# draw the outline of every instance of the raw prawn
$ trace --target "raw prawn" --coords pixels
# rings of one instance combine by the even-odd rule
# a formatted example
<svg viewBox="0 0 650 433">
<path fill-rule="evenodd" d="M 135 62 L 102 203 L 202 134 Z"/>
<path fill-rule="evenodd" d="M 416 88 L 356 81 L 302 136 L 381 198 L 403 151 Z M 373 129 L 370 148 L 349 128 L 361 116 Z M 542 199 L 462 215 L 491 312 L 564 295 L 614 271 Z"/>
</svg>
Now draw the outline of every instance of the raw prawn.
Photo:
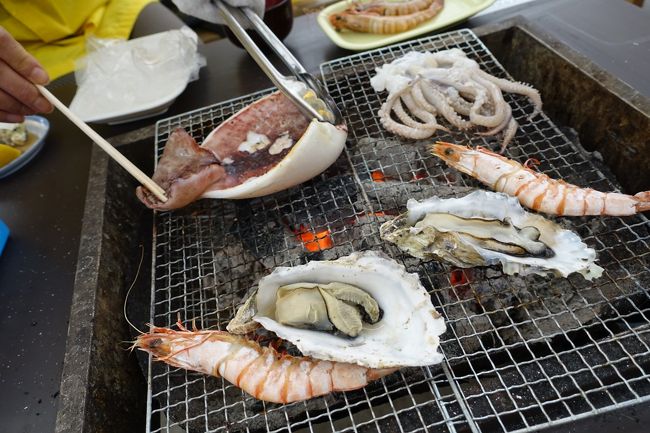
<svg viewBox="0 0 650 433">
<path fill-rule="evenodd" d="M 387 16 L 408 15 L 428 8 L 434 0 L 408 0 L 399 2 L 391 1 L 372 1 L 368 3 L 362 2 L 355 3 L 354 8 L 355 11 L 367 13 L 376 13 L 383 16 Z"/>
<path fill-rule="evenodd" d="M 589 188 L 584 188 L 558 180 L 553 179 L 544 174 L 535 171 L 524 165 L 482 148 L 475 149 L 448 143 L 439 142 L 431 146 L 431 152 L 442 159 L 449 165 L 475 178 L 496 191 L 505 193 L 517 197 L 521 204 L 531 209 L 549 214 L 564 216 L 604 215 L 619 216 L 631 215 L 650 210 L 650 191 L 640 192 L 633 196 L 619 193 L 597 191 Z"/>
<path fill-rule="evenodd" d="M 379 34 L 389 34 L 400 33 L 412 29 L 420 24 L 433 18 L 442 10 L 444 4 L 444 0 L 434 0 L 428 8 L 407 15 L 391 16 L 383 16 L 376 13 L 366 13 L 350 10 L 332 14 L 329 18 L 333 27 L 338 30 L 347 29 L 359 32 Z"/>
<path fill-rule="evenodd" d="M 271 347 L 263 347 L 251 340 L 227 332 L 212 330 L 188 330 L 179 322 L 179 330 L 165 328 L 153 327 L 149 333 L 141 334 L 137 339 L 134 346 L 151 354 L 157 359 L 173 366 L 224 378 L 257 399 L 278 403 L 286 403 L 305 400 L 337 391 L 347 391 L 362 388 L 370 382 L 394 372 L 397 368 L 381 369 L 370 369 L 353 364 L 318 360 L 308 357 L 296 357 L 279 353 Z"/>
</svg>

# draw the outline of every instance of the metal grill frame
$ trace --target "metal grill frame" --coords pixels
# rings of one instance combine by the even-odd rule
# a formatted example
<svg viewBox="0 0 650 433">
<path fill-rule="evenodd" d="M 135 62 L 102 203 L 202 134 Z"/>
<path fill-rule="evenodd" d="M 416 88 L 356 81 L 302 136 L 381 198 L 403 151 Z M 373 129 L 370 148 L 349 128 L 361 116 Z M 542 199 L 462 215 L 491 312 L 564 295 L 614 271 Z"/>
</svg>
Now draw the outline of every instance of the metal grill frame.
<svg viewBox="0 0 650 433">
<path fill-rule="evenodd" d="M 472 300 L 458 294 L 463 291 L 481 299 L 486 288 L 498 301 L 503 294 L 487 280 L 471 280 L 460 287 L 450 284 L 450 266 L 415 261 L 379 239 L 380 211 L 403 208 L 391 198 L 380 198 L 378 183 L 372 183 L 372 171 L 393 172 L 396 187 L 443 184 L 479 188 L 479 184 L 449 168 L 425 151 L 424 141 L 401 140 L 383 130 L 376 115 L 385 95 L 377 94 L 367 84 L 374 68 L 412 50 L 433 50 L 460 47 L 493 75 L 511 78 L 471 30 L 460 30 L 338 59 L 320 65 L 324 83 L 343 111 L 350 131 L 344 155 L 326 172 L 312 181 L 282 193 L 247 201 L 201 201 L 183 211 L 156 213 L 154 223 L 151 322 L 159 326 L 171 326 L 180 312 L 186 322 L 196 318 L 198 327 L 224 327 L 244 294 L 239 268 L 288 266 L 314 259 L 332 259 L 360 249 L 380 249 L 404 263 L 410 272 L 418 272 L 436 307 L 445 317 L 449 329 L 443 336 L 443 365 L 404 370 L 356 392 L 342 393 L 333 401 L 321 397 L 315 409 L 307 403 L 284 405 L 257 403 L 225 381 L 149 362 L 147 432 L 167 431 L 175 424 L 211 431 L 400 431 L 428 431 L 434 427 L 446 431 L 528 431 L 562 423 L 650 400 L 649 305 L 636 306 L 635 299 L 650 300 L 644 285 L 650 281 L 648 219 L 641 215 L 627 218 L 559 218 L 557 222 L 576 229 L 585 242 L 595 249 L 606 270 L 602 279 L 586 283 L 581 277 L 547 281 L 575 295 L 568 301 L 560 296 L 560 308 L 549 298 L 522 300 L 517 290 L 509 289 L 520 305 L 503 305 L 477 312 Z M 543 114 L 530 122 L 526 118 L 533 108 L 523 96 L 505 94 L 521 127 L 506 153 L 510 158 L 542 157 L 541 171 L 568 181 L 589 179 L 589 186 L 603 190 L 617 190 L 610 174 L 587 157 Z M 222 120 L 272 90 L 267 90 L 166 119 L 156 123 L 156 158 L 160 156 L 166 139 L 175 127 L 183 126 L 200 141 Z M 305 225 L 307 231 L 329 230 L 335 245 L 332 249 L 309 254 L 277 216 Z M 494 147 L 493 140 L 458 132 L 437 135 L 432 138 Z M 219 257 L 219 251 L 247 237 L 249 257 Z M 151 418 L 163 413 L 166 424 L 152 430 Z M 527 313 L 529 318 L 515 323 L 509 313 Z M 251 234 L 257 223 L 258 218 L 268 233 Z M 488 329 L 475 329 L 476 319 L 485 319 Z M 582 345 L 576 345 L 572 334 L 583 332 Z M 216 427 L 210 420 L 224 418 L 228 424 Z M 222 406 L 215 409 L 211 399 L 221 396 Z M 192 411 L 200 400 L 205 406 L 203 413 Z M 466 353 L 465 342 L 471 342 L 478 350 Z M 384 143 L 377 147 L 359 145 L 365 143 Z M 628 329 L 611 330 L 623 322 Z M 523 336 L 532 329 L 539 337 Z M 567 346 L 556 350 L 556 339 Z M 630 304 L 624 313 L 616 305 Z M 161 392 L 153 388 L 165 381 Z M 493 337 L 491 346 L 482 340 Z M 470 329 L 469 335 L 457 330 Z"/>
</svg>

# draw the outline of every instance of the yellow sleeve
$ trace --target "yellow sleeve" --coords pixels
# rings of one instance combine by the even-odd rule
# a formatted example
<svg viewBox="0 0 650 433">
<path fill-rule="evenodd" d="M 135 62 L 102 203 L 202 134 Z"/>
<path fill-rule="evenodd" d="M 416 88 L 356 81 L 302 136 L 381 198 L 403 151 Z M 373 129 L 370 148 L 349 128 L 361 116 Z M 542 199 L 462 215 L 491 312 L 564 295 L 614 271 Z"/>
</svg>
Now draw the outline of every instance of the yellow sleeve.
<svg viewBox="0 0 650 433">
<path fill-rule="evenodd" d="M 87 37 L 114 38 L 127 39 L 140 13 L 145 6 L 156 0 L 85 0 L 79 3 L 67 0 L 0 0 L 0 24 L 20 42 L 40 61 L 53 79 L 68 73 L 74 71 L 75 60 L 84 55 Z"/>
<path fill-rule="evenodd" d="M 157 0 L 112 0 L 107 4 L 103 19 L 100 22 L 95 33 L 95 37 L 106 38 L 115 38 L 128 39 L 139 14 L 145 6 Z"/>
</svg>

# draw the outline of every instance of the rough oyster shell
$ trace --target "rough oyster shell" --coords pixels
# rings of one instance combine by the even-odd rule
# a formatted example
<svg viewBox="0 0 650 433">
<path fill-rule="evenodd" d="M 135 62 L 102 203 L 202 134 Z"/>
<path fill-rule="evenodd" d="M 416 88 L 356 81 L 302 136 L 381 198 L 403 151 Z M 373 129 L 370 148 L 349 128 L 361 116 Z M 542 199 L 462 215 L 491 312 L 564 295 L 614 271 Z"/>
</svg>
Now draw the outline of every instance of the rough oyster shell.
<svg viewBox="0 0 650 433">
<path fill-rule="evenodd" d="M 574 272 L 580 273 L 588 280 L 599 277 L 604 270 L 594 263 L 596 256 L 595 251 L 582 242 L 578 235 L 539 215 L 526 212 L 516 199 L 505 194 L 479 190 L 460 198 L 442 199 L 435 197 L 423 201 L 409 200 L 407 204 L 408 212 L 382 225 L 380 231 L 381 238 L 393 243 L 413 256 L 424 259 L 438 257 L 460 267 L 485 266 L 501 263 L 505 274 L 533 274 L 543 275 L 552 274 L 565 277 Z M 437 222 L 435 214 L 450 214 L 466 220 L 469 227 L 465 229 L 456 227 L 451 231 L 443 221 Z M 488 224 L 488 220 L 501 225 L 489 238 L 466 235 L 471 231 L 478 232 L 476 225 Z M 527 254 L 517 254 L 486 248 L 485 244 L 492 242 L 507 247 L 526 249 L 529 244 L 537 249 Z M 543 253 L 538 250 L 540 242 L 547 247 Z M 509 238 L 502 237 L 509 231 L 515 233 Z"/>
<path fill-rule="evenodd" d="M 333 261 L 313 261 L 305 265 L 293 267 L 280 267 L 259 281 L 258 290 L 253 299 L 249 298 L 237 313 L 237 317 L 250 317 L 252 308 L 256 309 L 253 320 L 282 338 L 291 342 L 305 355 L 319 359 L 353 363 L 371 368 L 380 368 L 431 365 L 441 362 L 442 354 L 438 352 L 439 337 L 445 330 L 444 320 L 434 309 L 429 295 L 415 274 L 407 273 L 404 267 L 381 253 L 371 251 L 353 254 Z M 275 320 L 274 315 L 277 291 L 279 287 L 300 282 L 323 283 L 340 282 L 356 286 L 371 295 L 377 302 L 384 314 L 376 324 L 364 323 L 361 331 L 357 337 L 352 338 L 321 331 L 285 326 Z M 227 327 L 231 331 L 242 324 L 235 324 L 236 318 Z"/>
</svg>

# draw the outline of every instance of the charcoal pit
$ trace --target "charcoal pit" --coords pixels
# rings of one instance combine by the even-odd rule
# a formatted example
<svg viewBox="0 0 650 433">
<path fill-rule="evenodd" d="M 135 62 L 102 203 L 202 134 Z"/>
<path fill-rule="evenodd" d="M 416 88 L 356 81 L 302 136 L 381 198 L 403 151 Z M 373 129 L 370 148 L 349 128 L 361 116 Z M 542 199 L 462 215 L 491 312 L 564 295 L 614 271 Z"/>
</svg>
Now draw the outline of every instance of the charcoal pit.
<svg viewBox="0 0 650 433">
<path fill-rule="evenodd" d="M 382 100 L 367 82 L 374 68 L 410 50 L 461 48 L 494 75 L 532 82 L 542 92 L 546 113 L 530 122 L 525 119 L 532 108 L 524 97 L 506 95 L 521 126 L 506 154 L 515 159 L 534 157 L 542 161 L 539 170 L 567 181 L 604 190 L 633 191 L 650 188 L 643 174 L 648 166 L 648 104 L 628 101 L 631 91 L 615 79 L 589 65 L 530 24 L 516 21 L 472 32 L 463 29 L 325 63 L 320 68 L 329 91 L 342 108 L 350 130 L 347 150 L 327 172 L 307 183 L 272 196 L 242 201 L 200 201 L 180 211 L 156 213 L 152 221 L 130 192 L 136 186 L 120 168 L 95 151 L 75 293 L 72 322 L 92 310 L 93 322 L 81 321 L 69 334 L 57 431 L 134 431 L 167 432 L 173 425 L 189 431 L 390 431 L 517 431 L 538 429 L 650 400 L 650 232 L 647 216 L 556 219 L 559 224 L 578 233 L 598 254 L 598 263 L 606 269 L 603 277 L 589 283 L 579 276 L 566 279 L 507 276 L 497 267 L 459 270 L 440 262 L 415 260 L 379 239 L 379 224 L 404 210 L 406 199 L 463 194 L 480 186 L 427 153 L 423 141 L 400 140 L 382 129 L 375 114 Z M 171 327 L 179 317 L 186 324 L 223 329 L 257 280 L 275 267 L 336 258 L 357 250 L 380 249 L 403 263 L 410 272 L 417 272 L 449 326 L 442 345 L 446 358 L 442 365 L 405 369 L 359 390 L 287 405 L 260 403 L 225 381 L 155 363 L 138 353 L 148 387 L 137 372 L 136 357 L 114 348 L 135 335 L 121 320 L 121 305 L 137 270 L 140 243 L 145 245 L 145 268 L 130 296 L 128 314 L 138 328 L 148 322 Z M 155 134 L 157 156 L 172 130 L 181 125 L 199 140 L 224 118 L 266 93 L 262 92 L 157 122 Z M 437 139 L 495 147 L 495 140 L 456 132 L 438 135 Z M 121 147 L 134 160 L 147 159 L 138 142 Z M 618 137 L 616 141 L 606 140 L 600 132 Z M 76 373 L 86 367 L 87 378 Z"/>
</svg>

